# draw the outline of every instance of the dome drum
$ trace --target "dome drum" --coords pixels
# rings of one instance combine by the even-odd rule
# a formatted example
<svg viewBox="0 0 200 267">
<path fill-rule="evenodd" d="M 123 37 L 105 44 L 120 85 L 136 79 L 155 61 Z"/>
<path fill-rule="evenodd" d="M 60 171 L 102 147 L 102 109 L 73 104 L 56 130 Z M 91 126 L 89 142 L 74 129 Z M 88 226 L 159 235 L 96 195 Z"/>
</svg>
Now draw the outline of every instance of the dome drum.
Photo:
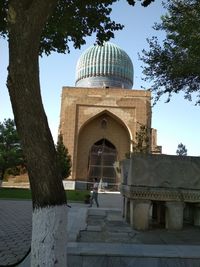
<svg viewBox="0 0 200 267">
<path fill-rule="evenodd" d="M 76 83 L 76 87 L 80 87 L 97 88 L 113 87 L 120 88 L 132 88 L 132 82 L 124 79 L 123 80 L 119 77 L 114 77 L 116 76 L 110 77 L 97 76 L 95 77 L 87 77 L 83 79 L 81 79 Z"/>
</svg>

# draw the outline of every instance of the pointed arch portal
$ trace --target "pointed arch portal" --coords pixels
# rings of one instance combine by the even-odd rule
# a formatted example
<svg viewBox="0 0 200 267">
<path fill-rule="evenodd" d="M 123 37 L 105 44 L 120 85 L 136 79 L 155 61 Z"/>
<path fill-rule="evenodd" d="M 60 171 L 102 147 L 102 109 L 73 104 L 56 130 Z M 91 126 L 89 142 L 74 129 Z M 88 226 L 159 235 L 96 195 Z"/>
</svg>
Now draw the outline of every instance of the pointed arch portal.
<svg viewBox="0 0 200 267">
<path fill-rule="evenodd" d="M 131 141 L 130 133 L 128 129 L 121 119 L 116 116 L 110 112 L 106 110 L 100 113 L 99 113 L 92 117 L 82 125 L 79 131 L 77 140 L 77 144 L 76 157 L 74 157 L 74 176 L 77 180 L 90 182 L 95 177 L 96 177 L 103 182 L 108 184 L 110 190 L 119 190 L 118 186 L 120 179 L 117 175 L 114 168 L 115 161 L 119 161 L 123 159 L 126 153 L 130 151 L 130 139 Z M 89 187 L 92 184 L 88 184 Z"/>
<path fill-rule="evenodd" d="M 115 169 L 114 168 L 114 164 L 116 160 L 117 162 L 117 152 L 116 148 L 111 142 L 104 138 L 98 141 L 92 145 L 89 155 L 88 172 L 88 180 L 90 181 L 95 177 L 99 179 L 102 183 L 106 183 L 108 188 L 116 188 L 116 182 L 117 182 Z"/>
</svg>

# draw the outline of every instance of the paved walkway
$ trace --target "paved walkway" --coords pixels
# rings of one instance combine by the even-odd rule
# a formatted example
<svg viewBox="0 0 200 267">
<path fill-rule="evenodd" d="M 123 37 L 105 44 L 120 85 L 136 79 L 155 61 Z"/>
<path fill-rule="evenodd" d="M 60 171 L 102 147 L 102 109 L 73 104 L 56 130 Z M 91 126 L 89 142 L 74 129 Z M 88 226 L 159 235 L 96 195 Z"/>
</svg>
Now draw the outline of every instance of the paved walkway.
<svg viewBox="0 0 200 267">
<path fill-rule="evenodd" d="M 140 251 L 140 255 L 136 255 L 135 258 L 144 257 L 141 255 L 153 255 L 157 250 L 159 255 L 165 255 L 169 254 L 169 258 L 177 251 L 178 255 L 186 255 L 192 258 L 196 258 L 198 267 L 200 266 L 200 261 L 198 257 L 200 257 L 200 232 L 198 227 L 187 227 L 180 231 L 167 231 L 163 229 L 157 229 L 144 232 L 131 229 L 129 225 L 125 223 L 121 216 L 122 202 L 121 194 L 114 194 L 101 193 L 99 197 L 100 208 L 96 209 L 95 205 L 91 208 L 88 207 L 89 205 L 78 203 L 70 203 L 68 222 L 68 253 L 70 254 L 71 264 L 70 266 L 77 267 L 80 265 L 74 265 L 74 260 L 77 260 L 78 251 L 82 251 L 83 258 L 85 252 L 88 257 L 88 248 L 94 256 L 105 252 L 108 261 L 108 255 L 120 255 L 120 253 L 129 256 Z M 15 266 L 16 263 L 23 259 L 30 249 L 31 235 L 31 216 L 32 214 L 31 201 L 26 201 L 0 200 L 0 266 Z M 23 264 L 19 266 L 30 266 L 30 258 L 28 256 Z M 79 233 L 78 243 L 76 242 L 78 233 Z M 105 250 L 100 250 L 103 245 Z M 176 265 L 166 265 L 171 267 Z M 107 266 L 111 267 L 110 262 Z M 133 265 L 136 266 L 144 266 L 142 265 Z"/>
<path fill-rule="evenodd" d="M 26 201 L 0 200 L 0 266 L 7 266 L 12 265 L 20 260 L 27 254 L 30 249 L 30 245 L 32 224 L 31 220 L 32 214 L 31 201 Z"/>
<path fill-rule="evenodd" d="M 109 243 L 132 244 L 137 244 L 172 245 L 196 245 L 200 246 L 200 227 L 194 227 L 190 225 L 184 226 L 183 230 L 179 231 L 154 228 L 150 229 L 147 231 L 138 231 L 131 228 L 131 227 L 122 217 L 121 211 L 116 209 L 96 209 L 89 209 L 87 219 L 87 223 L 85 229 L 81 230 L 78 238 L 78 242 L 85 242 L 92 243 L 90 242 L 101 243 Z"/>
<path fill-rule="evenodd" d="M 29 253 L 30 249 L 31 238 L 32 224 L 32 205 L 31 201 L 13 200 L 0 200 L 0 266 L 11 266 L 20 261 Z M 86 225 L 85 223 L 87 214 L 88 207 L 89 205 L 78 203 L 69 203 L 72 208 L 69 208 L 68 225 L 68 242 L 75 242 L 79 230 L 85 229 Z M 119 194 L 113 194 L 113 197 L 109 194 L 99 194 L 99 200 L 101 207 L 108 208 L 121 208 L 121 199 Z"/>
</svg>

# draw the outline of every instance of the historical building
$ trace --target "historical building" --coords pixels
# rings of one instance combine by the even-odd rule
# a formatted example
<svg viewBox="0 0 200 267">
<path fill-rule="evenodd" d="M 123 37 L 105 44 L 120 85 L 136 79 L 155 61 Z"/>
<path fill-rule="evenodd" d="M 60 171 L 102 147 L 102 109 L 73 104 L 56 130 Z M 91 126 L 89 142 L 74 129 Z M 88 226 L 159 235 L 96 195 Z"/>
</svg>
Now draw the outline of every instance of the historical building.
<svg viewBox="0 0 200 267">
<path fill-rule="evenodd" d="M 111 187 L 119 182 L 114 169 L 114 163 L 125 158 L 132 150 L 133 145 L 136 139 L 136 133 L 142 124 L 149 129 L 149 137 L 151 141 L 150 148 L 151 152 L 160 152 L 160 147 L 157 147 L 156 140 L 156 130 L 151 128 L 151 94 L 149 90 L 132 90 L 133 82 L 133 65 L 131 60 L 127 54 L 119 47 L 111 43 L 106 43 L 102 46 L 94 46 L 87 49 L 81 56 L 77 64 L 76 75 L 76 82 L 75 87 L 63 87 L 60 118 L 60 126 L 59 131 L 63 136 L 64 143 L 72 157 L 72 170 L 71 179 L 78 181 L 89 181 L 96 176 Z"/>
</svg>

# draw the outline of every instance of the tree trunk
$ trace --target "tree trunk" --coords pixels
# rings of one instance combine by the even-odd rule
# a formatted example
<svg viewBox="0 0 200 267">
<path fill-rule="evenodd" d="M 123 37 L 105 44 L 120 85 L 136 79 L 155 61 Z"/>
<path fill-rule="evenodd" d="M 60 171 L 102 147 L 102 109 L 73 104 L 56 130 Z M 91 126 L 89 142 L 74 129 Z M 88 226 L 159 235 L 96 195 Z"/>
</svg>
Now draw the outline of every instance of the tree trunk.
<svg viewBox="0 0 200 267">
<path fill-rule="evenodd" d="M 66 233 L 67 223 L 67 213 L 66 198 L 63 186 L 60 172 L 58 168 L 54 143 L 48 124 L 42 102 L 40 90 L 38 57 L 41 34 L 48 17 L 52 12 L 57 2 L 56 0 L 41 1 L 39 0 L 11 0 L 9 6 L 8 16 L 9 24 L 9 64 L 7 85 L 8 87 L 17 129 L 22 143 L 23 149 L 27 162 L 27 166 L 32 194 L 33 208 L 33 224 L 31 254 L 31 266 L 66 266 L 66 255 L 67 237 Z"/>
</svg>

